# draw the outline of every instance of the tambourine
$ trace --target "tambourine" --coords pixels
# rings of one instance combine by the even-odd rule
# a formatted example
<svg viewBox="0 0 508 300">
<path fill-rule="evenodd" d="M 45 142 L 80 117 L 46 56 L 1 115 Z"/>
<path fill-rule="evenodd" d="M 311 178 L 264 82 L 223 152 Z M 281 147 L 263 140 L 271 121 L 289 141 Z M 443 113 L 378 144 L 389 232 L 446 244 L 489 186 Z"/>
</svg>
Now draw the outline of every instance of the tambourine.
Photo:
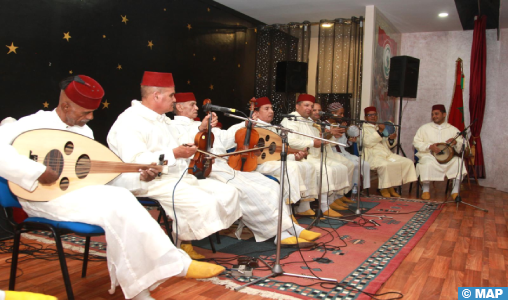
<svg viewBox="0 0 508 300">
<path fill-rule="evenodd" d="M 383 134 L 384 137 L 387 137 L 392 134 L 395 133 L 395 127 L 392 122 L 388 121 L 389 122 L 385 122 L 385 128 L 382 134 Z"/>
<path fill-rule="evenodd" d="M 347 136 L 352 138 L 357 137 L 360 135 L 360 129 L 356 125 L 352 125 L 348 127 L 346 132 Z"/>
</svg>

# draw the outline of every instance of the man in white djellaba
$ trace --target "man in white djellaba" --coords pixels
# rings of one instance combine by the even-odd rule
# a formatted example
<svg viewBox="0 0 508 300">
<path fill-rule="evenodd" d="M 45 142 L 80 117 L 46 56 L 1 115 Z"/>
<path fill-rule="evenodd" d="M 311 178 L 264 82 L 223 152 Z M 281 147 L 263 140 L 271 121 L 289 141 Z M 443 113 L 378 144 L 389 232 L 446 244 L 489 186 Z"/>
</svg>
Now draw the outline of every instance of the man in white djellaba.
<svg viewBox="0 0 508 300">
<path fill-rule="evenodd" d="M 409 159 L 393 153 L 391 149 L 396 146 L 396 132 L 385 138 L 382 133 L 385 127 L 385 124 L 377 124 L 378 118 L 377 109 L 372 106 L 364 109 L 366 123 L 364 125 L 364 135 L 363 142 L 364 149 L 363 153 L 365 161 L 369 163 L 372 170 L 376 170 L 378 174 L 378 186 L 383 197 L 401 197 L 393 188 L 409 182 L 415 182 L 417 179 L 413 162 Z"/>
<path fill-rule="evenodd" d="M 216 265 L 194 261 L 184 252 L 175 247 L 157 223 L 130 192 L 123 188 L 107 185 L 91 185 L 65 194 L 47 202 L 30 201 L 18 198 L 24 210 L 29 216 L 47 218 L 51 220 L 81 222 L 99 226 L 104 229 L 108 249 L 107 254 L 107 261 L 111 282 L 110 293 L 114 293 L 116 286 L 120 286 L 127 299 L 151 299 L 150 292 L 171 276 L 186 276 L 190 278 L 203 278 L 215 276 L 225 269 Z M 54 111 L 41 111 L 22 118 L 15 122 L 0 127 L 0 176 L 30 191 L 34 191 L 40 184 L 51 184 L 60 177 L 53 169 L 31 159 L 25 155 L 19 154 L 11 144 L 17 136 L 27 131 L 38 129 L 54 129 L 76 133 L 93 138 L 93 132 L 86 124 L 93 119 L 93 112 L 98 108 L 104 95 L 104 91 L 98 82 L 84 74 L 64 79 L 60 85 L 61 89 L 59 103 Z M 124 176 L 132 183 L 136 182 L 140 188 L 155 177 L 156 173 L 155 169 L 148 170 Z M 38 142 L 34 141 L 34 152 Z"/>
<path fill-rule="evenodd" d="M 454 139 L 456 135 L 460 132 L 456 127 L 446 122 L 446 109 L 443 104 L 433 105 L 431 116 L 433 122 L 422 125 L 418 130 L 414 138 L 413 145 L 418 151 L 416 155 L 419 159 L 416 168 L 416 173 L 420 178 L 422 182 L 422 199 L 426 200 L 430 199 L 430 181 L 443 181 L 445 176 L 449 179 L 455 179 L 454 185 L 451 194 L 453 200 L 457 197 L 460 186 L 460 163 L 462 163 L 462 178 L 467 175 L 467 169 L 459 156 L 454 156 L 446 163 L 439 163 L 432 153 L 441 153 L 441 149 L 437 147 L 437 143 L 447 143 L 452 146 L 457 153 L 460 153 L 463 141 L 462 138 Z"/>
<path fill-rule="evenodd" d="M 343 156 L 352 162 L 355 166 L 353 178 L 353 182 L 360 186 L 358 180 L 359 176 L 359 157 L 348 152 L 344 146 L 336 145 L 332 146 L 332 150 L 337 153 Z M 344 128 L 337 127 L 337 130 L 333 132 L 333 134 L 330 140 L 344 144 L 350 147 L 353 143 L 357 141 L 358 136 L 356 137 L 348 137 L 346 133 L 346 129 Z M 366 161 L 362 161 L 362 171 L 361 175 L 363 176 L 362 187 L 364 189 L 370 189 L 370 164 Z M 345 110 L 342 104 L 338 102 L 334 102 L 329 104 L 327 108 L 329 112 L 339 117 L 339 120 L 344 117 Z M 347 124 L 346 122 L 342 122 L 341 125 L 346 126 Z M 331 119 L 330 119 L 327 121 L 336 121 Z"/>
<path fill-rule="evenodd" d="M 324 161 L 326 165 L 323 168 L 320 206 L 324 215 L 332 217 L 339 217 L 343 216 L 334 209 L 344 209 L 344 202 L 352 201 L 343 195 L 351 189 L 351 184 L 354 170 L 354 166 L 351 162 L 336 154 L 332 151 L 329 144 L 324 141 Z M 313 107 L 316 101 L 314 96 L 307 94 L 300 94 L 297 100 L 296 107 L 296 111 L 291 114 L 297 117 L 296 121 L 285 118 L 282 120 L 281 125 L 298 132 L 316 137 L 320 137 L 319 125 L 315 124 L 312 118 L 313 112 Z M 308 149 L 309 153 L 306 160 L 312 164 L 317 172 L 319 172 L 321 163 L 321 140 L 316 139 L 301 135 L 290 133 L 288 135 L 289 146 L 295 149 L 300 150 Z M 310 209 L 310 202 L 301 201 L 296 213 L 306 215 L 314 213 Z M 329 196 L 336 199 L 328 201 Z M 316 181 L 320 177 L 316 176 Z"/>
<path fill-rule="evenodd" d="M 278 210 L 280 203 L 280 186 L 273 180 L 256 171 L 246 172 L 235 170 L 224 160 L 216 158 L 209 177 L 227 184 L 236 187 L 239 193 L 243 216 L 242 221 L 254 234 L 256 241 L 260 242 L 275 236 L 277 232 Z M 196 99 L 193 93 L 177 93 L 174 108 L 175 118 L 173 123 L 178 132 L 180 143 L 188 143 L 194 141 L 196 134 L 189 134 L 189 128 L 195 127 L 200 123 L 193 120 L 197 117 L 198 108 L 196 104 Z M 310 247 L 314 245 L 313 241 L 319 238 L 322 234 L 306 230 L 297 224 L 292 224 L 289 214 L 286 210 L 282 216 L 281 239 L 282 247 Z M 227 153 L 227 149 L 236 146 L 234 137 L 236 131 L 228 131 L 217 128 L 211 128 L 215 138 L 211 152 L 217 155 L 223 155 Z"/>
<path fill-rule="evenodd" d="M 196 146 L 185 146 L 181 144 L 172 129 L 172 120 L 164 114 L 173 111 L 175 88 L 172 73 L 151 72 L 145 71 L 141 84 L 141 101 L 133 100 L 132 105 L 119 115 L 109 132 L 107 139 L 110 149 L 118 155 L 123 161 L 131 163 L 145 163 L 159 159 L 162 154 L 169 165 L 169 174 L 163 174 L 159 179 L 149 182 L 146 190 L 136 191 L 134 186 L 125 181 L 121 184 L 135 193 L 136 197 L 149 197 L 159 201 L 173 222 L 178 241 L 183 241 L 180 247 L 196 260 L 204 257 L 192 248 L 190 241 L 203 239 L 223 229 L 229 228 L 234 222 L 242 216 L 237 189 L 233 187 L 212 179 L 200 180 L 188 173 L 188 164 L 186 159 L 194 155 L 196 151 Z M 208 120 L 207 116 L 201 125 L 189 129 L 196 133 L 200 130 L 205 130 Z M 215 125 L 218 119 L 214 117 L 213 122 Z"/>
</svg>

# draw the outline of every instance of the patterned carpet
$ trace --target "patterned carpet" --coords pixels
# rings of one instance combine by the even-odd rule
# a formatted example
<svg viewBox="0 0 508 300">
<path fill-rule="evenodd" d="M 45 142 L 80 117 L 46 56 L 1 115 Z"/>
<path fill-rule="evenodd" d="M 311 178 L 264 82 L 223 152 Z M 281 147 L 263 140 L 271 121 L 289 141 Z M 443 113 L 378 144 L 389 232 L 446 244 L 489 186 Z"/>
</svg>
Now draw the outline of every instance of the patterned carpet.
<svg viewBox="0 0 508 300">
<path fill-rule="evenodd" d="M 243 291 L 276 299 L 370 299 L 367 295 L 360 292 L 375 293 L 396 269 L 428 229 L 439 213 L 434 204 L 420 200 L 373 197 L 362 197 L 361 207 L 365 218 L 351 217 L 346 219 L 357 221 L 353 223 L 327 219 L 321 221 L 311 230 L 323 233 L 318 241 L 318 247 L 311 250 L 306 249 L 300 252 L 294 248 L 283 248 L 281 252 L 281 264 L 284 272 L 289 273 L 337 279 L 341 284 L 322 284 L 319 280 L 295 277 L 285 275 L 267 279 L 251 286 Z M 236 263 L 238 256 L 261 258 L 271 264 L 275 259 L 276 247 L 272 239 L 262 243 L 256 243 L 248 229 L 243 229 L 242 240 L 238 240 L 234 234 L 236 227 L 221 232 L 221 243 L 214 242 L 217 253 L 212 253 L 208 239 L 193 242 L 196 251 L 229 269 Z M 229 272 L 210 281 L 216 284 L 226 285 L 231 288 L 249 282 L 250 278 L 240 276 L 235 278 Z M 62 238 L 69 247 L 82 247 L 84 240 L 76 236 L 69 235 Z M 106 245 L 101 237 L 92 240 L 91 249 L 101 253 L 105 253 Z M 264 277 L 272 272 L 259 261 L 260 268 L 254 269 L 253 278 Z M 313 221 L 309 218 L 298 218 L 299 223 L 305 227 Z M 40 240 L 47 234 L 39 231 L 38 235 L 30 235 Z M 158 211 L 150 211 L 155 218 Z M 374 220 L 379 226 L 367 221 Z"/>
</svg>

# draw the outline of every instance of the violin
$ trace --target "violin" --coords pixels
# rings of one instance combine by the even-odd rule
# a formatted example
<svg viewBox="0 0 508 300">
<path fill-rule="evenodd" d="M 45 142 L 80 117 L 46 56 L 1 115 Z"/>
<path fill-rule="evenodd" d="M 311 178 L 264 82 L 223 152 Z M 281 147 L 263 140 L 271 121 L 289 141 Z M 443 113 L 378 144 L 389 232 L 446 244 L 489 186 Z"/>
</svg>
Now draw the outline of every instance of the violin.
<svg viewBox="0 0 508 300">
<path fill-rule="evenodd" d="M 238 130 L 235 134 L 235 141 L 237 145 L 237 151 L 242 153 L 238 153 L 230 156 L 228 161 L 228 165 L 235 170 L 241 171 L 248 172 L 254 171 L 257 167 L 258 163 L 257 158 L 259 154 L 259 151 L 254 151 L 242 152 L 241 151 L 247 150 L 256 147 L 259 139 L 259 135 L 257 131 L 253 127 L 253 123 L 249 120 L 246 127 Z M 251 119 L 254 110 L 255 102 L 255 98 L 250 99 L 250 112 L 249 119 Z"/>
<path fill-rule="evenodd" d="M 214 141 L 214 136 L 211 129 L 212 115 L 212 111 L 209 112 L 208 126 L 207 130 L 202 132 L 197 133 L 195 137 L 194 142 L 198 149 L 193 157 L 190 161 L 189 166 L 188 173 L 194 175 L 199 179 L 203 179 L 209 176 L 212 170 L 212 160 L 210 156 L 206 154 L 212 149 Z M 206 98 L 203 102 L 203 106 L 207 104 L 211 104 L 211 100 Z"/>
</svg>

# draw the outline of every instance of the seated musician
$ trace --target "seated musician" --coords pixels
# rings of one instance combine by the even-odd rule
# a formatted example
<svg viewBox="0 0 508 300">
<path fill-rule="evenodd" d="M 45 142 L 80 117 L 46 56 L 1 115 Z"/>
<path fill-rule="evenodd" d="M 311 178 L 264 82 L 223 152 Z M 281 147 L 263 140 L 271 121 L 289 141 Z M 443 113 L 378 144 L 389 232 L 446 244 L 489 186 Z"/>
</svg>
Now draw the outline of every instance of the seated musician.
<svg viewBox="0 0 508 300">
<path fill-rule="evenodd" d="M 278 211 L 280 200 L 280 187 L 275 181 L 256 171 L 248 172 L 236 171 L 223 159 L 215 158 L 209 178 L 222 182 L 237 189 L 240 199 L 240 205 L 243 216 L 241 220 L 253 233 L 257 242 L 261 242 L 275 236 L 277 232 Z M 197 116 L 198 110 L 194 93 L 177 93 L 175 96 L 176 100 L 174 107 L 175 119 L 171 126 L 177 129 L 181 143 L 193 143 L 196 134 L 189 134 L 189 127 L 196 127 L 199 123 L 192 120 Z M 319 238 L 321 234 L 306 230 L 297 224 L 293 225 L 287 212 L 283 214 L 281 240 L 284 247 L 294 246 L 298 243 L 300 247 L 309 247 L 314 245 L 313 241 Z M 222 155 L 227 153 L 226 149 L 231 148 L 235 145 L 232 139 L 228 140 L 227 132 L 218 128 L 213 128 L 212 132 L 215 137 L 211 152 L 217 155 Z"/>
<path fill-rule="evenodd" d="M 401 197 L 394 189 L 394 187 L 417 180 L 414 165 L 412 161 L 399 155 L 393 153 L 391 149 L 396 146 L 396 132 L 387 137 L 383 137 L 382 133 L 385 127 L 385 124 L 377 124 L 378 120 L 377 109 L 374 107 L 367 107 L 364 109 L 365 115 L 365 120 L 369 123 L 365 123 L 363 129 L 364 136 L 363 140 L 364 144 L 364 150 L 363 154 L 366 161 L 369 163 L 372 170 L 376 170 L 378 174 L 378 186 L 383 197 Z"/>
<path fill-rule="evenodd" d="M 82 222 L 99 226 L 104 229 L 108 249 L 107 258 L 111 281 L 111 293 L 114 293 L 116 286 L 120 285 L 126 299 L 152 299 L 149 291 L 171 276 L 185 276 L 197 278 L 210 277 L 222 272 L 223 268 L 215 265 L 193 261 L 183 251 L 176 249 L 157 223 L 130 192 L 123 188 L 106 185 L 92 185 L 67 193 L 48 202 L 38 202 L 18 199 L 28 216 L 46 218 L 58 221 Z M 93 138 L 93 132 L 86 124 L 93 119 L 93 113 L 100 105 L 104 92 L 99 83 L 88 76 L 80 75 L 67 78 L 60 83 L 61 90 L 57 109 L 50 111 L 41 111 L 22 118 L 17 122 L 0 127 L 0 176 L 30 191 L 35 190 L 39 184 L 51 184 L 60 177 L 54 170 L 17 152 L 11 143 L 21 133 L 36 129 L 55 129 L 77 133 Z M 130 174 L 131 181 L 148 181 L 154 178 L 156 174 L 154 169 Z M 34 153 L 37 152 L 37 141 L 34 141 Z"/>
<path fill-rule="evenodd" d="M 341 217 L 342 215 L 334 210 L 343 210 L 347 208 L 345 202 L 352 201 L 343 195 L 351 189 L 352 178 L 354 170 L 354 164 L 336 154 L 332 151 L 329 144 L 325 144 L 326 165 L 323 169 L 321 192 L 321 201 L 320 205 L 324 215 L 332 217 Z M 311 118 L 315 101 L 314 95 L 302 94 L 297 98 L 296 111 L 291 113 L 298 117 L 296 121 L 285 118 L 282 120 L 281 125 L 298 132 L 317 137 L 321 136 L 319 130 L 313 126 L 314 122 Z M 321 154 L 320 150 L 321 144 L 321 140 L 311 138 L 297 134 L 289 133 L 288 138 L 289 144 L 291 148 L 302 150 L 309 148 L 309 154 L 307 157 L 307 161 L 313 164 L 317 173 L 319 173 L 321 162 Z M 310 210 L 309 202 L 301 202 L 297 210 L 300 213 L 304 213 Z M 328 197 L 333 197 L 336 201 L 329 201 Z M 316 176 L 316 180 L 319 180 L 319 176 Z"/>
<path fill-rule="evenodd" d="M 439 163 L 433 155 L 442 151 L 437 146 L 438 143 L 448 143 L 454 148 L 457 153 L 460 153 L 462 145 L 462 138 L 454 139 L 455 135 L 460 132 L 457 128 L 446 122 L 446 110 L 444 105 L 439 104 L 432 107 L 432 122 L 422 125 L 418 130 L 414 138 L 413 144 L 416 150 L 418 151 L 416 155 L 419 159 L 416 168 L 416 175 L 421 177 L 423 191 L 422 195 L 422 199 L 426 200 L 430 199 L 430 181 L 443 181 L 445 176 L 449 179 L 455 179 L 452 192 L 452 198 L 455 199 L 457 197 L 460 186 L 460 178 L 459 174 L 461 158 L 457 156 L 453 156 L 447 163 Z M 467 169 L 463 164 L 463 176 L 467 176 Z"/>
<path fill-rule="evenodd" d="M 348 152 L 345 147 L 340 145 L 335 145 L 337 146 L 332 146 L 333 151 L 343 156 L 352 162 L 355 166 L 353 178 L 353 183 L 356 183 L 360 189 L 360 185 L 358 181 L 359 163 L 359 157 Z M 338 142 L 350 146 L 357 141 L 357 137 L 348 137 L 346 133 L 346 129 L 338 127 L 331 133 L 333 134 L 330 140 Z M 370 164 L 366 161 L 362 161 L 362 172 L 363 182 L 362 189 L 370 189 Z M 341 103 L 335 102 L 328 105 L 328 111 L 340 117 L 344 117 L 345 110 Z M 333 119 L 327 120 L 331 123 L 337 122 L 337 120 Z M 347 124 L 345 121 L 340 124 L 346 126 Z"/>
<path fill-rule="evenodd" d="M 141 84 L 141 101 L 133 100 L 130 107 L 120 114 L 110 130 L 107 139 L 110 149 L 118 155 L 123 161 L 131 163 L 145 163 L 159 160 L 160 155 L 164 155 L 164 159 L 168 160 L 169 174 L 163 174 L 160 179 L 149 182 L 147 188 L 141 191 L 136 191 L 136 186 L 125 181 L 121 185 L 132 191 L 139 197 L 148 197 L 158 200 L 164 208 L 169 217 L 173 220 L 174 229 L 179 241 L 185 241 L 180 247 L 192 257 L 198 259 L 204 257 L 193 250 L 190 241 L 203 239 L 223 229 L 227 228 L 242 216 L 238 199 L 238 194 L 235 188 L 214 180 L 198 180 L 195 176 L 186 173 L 188 165 L 187 158 L 195 154 L 196 146 L 187 147 L 182 145 L 172 131 L 172 121 L 165 114 L 173 110 L 175 89 L 172 73 L 145 72 Z M 206 128 L 208 117 L 203 122 L 203 127 L 197 127 L 190 129 L 195 133 Z"/>
</svg>

